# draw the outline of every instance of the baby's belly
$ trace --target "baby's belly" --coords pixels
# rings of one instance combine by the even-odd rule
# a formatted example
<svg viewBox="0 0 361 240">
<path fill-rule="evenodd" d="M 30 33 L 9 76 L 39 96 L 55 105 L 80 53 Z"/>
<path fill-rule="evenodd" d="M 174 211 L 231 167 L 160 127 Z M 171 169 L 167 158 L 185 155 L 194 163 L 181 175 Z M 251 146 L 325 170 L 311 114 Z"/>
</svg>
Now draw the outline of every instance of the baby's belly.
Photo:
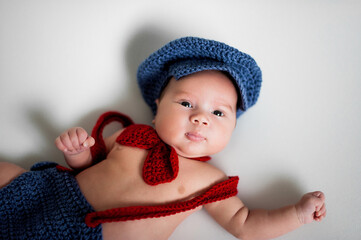
<svg viewBox="0 0 361 240">
<path fill-rule="evenodd" d="M 146 153 L 137 149 L 124 149 L 126 150 L 114 151 L 109 154 L 107 159 L 83 171 L 76 176 L 79 186 L 84 196 L 92 207 L 97 211 L 102 211 L 114 208 L 133 206 L 144 206 L 161 205 L 167 203 L 181 201 L 194 197 L 195 191 L 188 187 L 181 174 L 175 180 L 170 183 L 153 186 L 147 185 L 143 180 L 141 171 Z M 107 223 L 102 224 L 103 234 L 103 239 L 115 239 L 140 240 L 144 239 L 148 240 L 155 239 L 157 240 L 168 239 L 178 225 L 188 216 L 201 208 L 201 206 L 193 210 L 165 217 Z"/>
</svg>

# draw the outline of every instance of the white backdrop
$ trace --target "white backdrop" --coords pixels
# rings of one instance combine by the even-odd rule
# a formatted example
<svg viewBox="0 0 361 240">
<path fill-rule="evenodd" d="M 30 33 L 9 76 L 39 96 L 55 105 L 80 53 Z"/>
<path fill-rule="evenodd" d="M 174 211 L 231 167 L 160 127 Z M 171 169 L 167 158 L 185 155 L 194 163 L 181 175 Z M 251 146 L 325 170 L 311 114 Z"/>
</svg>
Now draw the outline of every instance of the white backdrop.
<svg viewBox="0 0 361 240">
<path fill-rule="evenodd" d="M 171 40 L 184 36 L 197 36 L 225 42 L 254 57 L 262 69 L 264 81 L 259 102 L 240 118 L 231 143 L 224 151 L 213 158 L 212 163 L 231 175 L 240 175 L 239 196 L 250 208 L 274 208 L 297 201 L 303 193 L 315 190 L 323 190 L 327 197 L 328 216 L 323 222 L 310 224 L 280 238 L 292 240 L 315 239 L 361 239 L 361 125 L 360 82 L 361 70 L 361 1 L 266 1 L 167 0 L 159 1 L 134 0 L 130 1 L 100 0 L 0 0 L 0 160 L 13 162 L 27 168 L 37 161 L 54 161 L 64 164 L 62 156 L 52 143 L 58 134 L 69 127 L 80 125 L 90 131 L 99 114 L 107 110 L 118 110 L 126 113 L 139 123 L 151 123 L 151 113 L 141 98 L 136 82 L 136 70 L 139 63 L 152 52 Z M 233 239 L 203 211 L 193 215 L 180 225 L 171 239 Z"/>
</svg>

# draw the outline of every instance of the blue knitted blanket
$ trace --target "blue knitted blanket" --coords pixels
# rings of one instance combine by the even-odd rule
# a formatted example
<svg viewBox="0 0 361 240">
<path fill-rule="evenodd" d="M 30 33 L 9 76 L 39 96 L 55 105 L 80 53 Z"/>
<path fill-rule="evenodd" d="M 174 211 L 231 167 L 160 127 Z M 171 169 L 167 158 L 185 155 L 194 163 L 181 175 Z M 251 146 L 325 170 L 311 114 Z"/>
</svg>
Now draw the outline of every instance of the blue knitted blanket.
<svg viewBox="0 0 361 240">
<path fill-rule="evenodd" d="M 86 239 L 102 239 L 101 226 L 94 228 L 87 227 L 84 220 L 86 214 L 94 211 L 82 194 L 74 177 L 71 173 L 64 171 L 58 171 L 56 168 L 57 163 L 43 162 L 33 166 L 30 171 L 19 176 L 8 185 L 0 190 L 0 239 Z"/>
</svg>

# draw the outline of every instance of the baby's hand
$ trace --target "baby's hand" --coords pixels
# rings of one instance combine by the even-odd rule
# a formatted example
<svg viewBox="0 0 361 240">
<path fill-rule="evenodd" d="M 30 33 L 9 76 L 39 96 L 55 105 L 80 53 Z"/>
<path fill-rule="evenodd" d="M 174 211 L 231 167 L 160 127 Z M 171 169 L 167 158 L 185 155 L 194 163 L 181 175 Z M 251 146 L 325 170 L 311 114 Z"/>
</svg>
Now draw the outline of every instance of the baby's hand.
<svg viewBox="0 0 361 240">
<path fill-rule="evenodd" d="M 296 209 L 297 211 L 298 217 L 301 223 L 304 224 L 312 222 L 313 220 L 320 221 L 326 216 L 325 197 L 323 193 L 319 191 L 315 191 L 317 192 L 306 193 L 296 205 Z"/>
<path fill-rule="evenodd" d="M 59 136 L 55 139 L 55 144 L 59 150 L 60 150 L 66 155 L 75 155 L 80 153 L 88 149 L 93 146 L 95 142 L 94 138 L 88 135 L 88 134 L 83 128 L 79 127 L 74 127 L 64 132 Z"/>
</svg>

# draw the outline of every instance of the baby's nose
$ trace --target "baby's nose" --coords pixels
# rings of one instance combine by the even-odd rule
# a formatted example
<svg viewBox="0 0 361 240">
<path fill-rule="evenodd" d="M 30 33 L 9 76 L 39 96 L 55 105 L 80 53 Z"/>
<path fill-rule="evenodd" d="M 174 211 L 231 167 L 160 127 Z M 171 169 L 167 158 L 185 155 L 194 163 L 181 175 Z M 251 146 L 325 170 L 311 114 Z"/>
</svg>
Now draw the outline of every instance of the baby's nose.
<svg viewBox="0 0 361 240">
<path fill-rule="evenodd" d="M 209 121 L 205 115 L 203 114 L 197 113 L 199 114 L 195 114 L 191 116 L 191 122 L 198 125 L 202 125 L 207 126 L 209 125 Z"/>
</svg>

